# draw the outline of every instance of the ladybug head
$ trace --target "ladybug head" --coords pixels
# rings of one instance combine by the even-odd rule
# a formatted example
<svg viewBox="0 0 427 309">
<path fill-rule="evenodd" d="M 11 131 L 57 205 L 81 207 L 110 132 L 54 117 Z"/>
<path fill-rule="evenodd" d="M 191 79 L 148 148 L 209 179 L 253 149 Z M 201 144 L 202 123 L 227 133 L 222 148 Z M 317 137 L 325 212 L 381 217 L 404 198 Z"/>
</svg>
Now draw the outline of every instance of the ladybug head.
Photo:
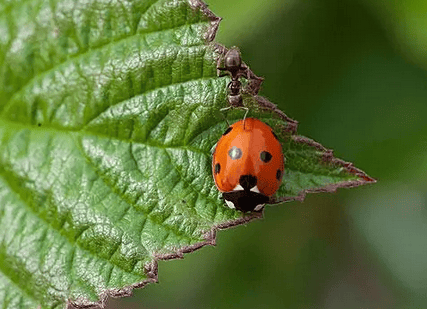
<svg viewBox="0 0 427 309">
<path fill-rule="evenodd" d="M 266 196 L 257 192 L 252 191 L 240 190 L 229 192 L 224 192 L 223 197 L 226 203 L 230 208 L 234 208 L 243 212 L 253 211 L 257 211 L 261 210 L 264 205 L 269 201 L 269 197 Z"/>
</svg>

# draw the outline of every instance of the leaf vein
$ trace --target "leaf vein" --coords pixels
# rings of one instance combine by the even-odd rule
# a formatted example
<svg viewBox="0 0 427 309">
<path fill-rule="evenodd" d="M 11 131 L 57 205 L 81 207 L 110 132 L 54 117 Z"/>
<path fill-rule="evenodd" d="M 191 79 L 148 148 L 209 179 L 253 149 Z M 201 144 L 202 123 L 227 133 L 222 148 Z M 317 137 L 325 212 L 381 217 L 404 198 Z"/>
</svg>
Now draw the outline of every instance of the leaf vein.
<svg viewBox="0 0 427 309">
<path fill-rule="evenodd" d="M 144 213 L 151 221 L 157 224 L 152 218 L 150 218 L 150 213 L 145 210 L 141 209 L 137 209 L 133 203 L 121 192 L 116 187 L 116 186 L 108 181 L 105 175 L 96 165 L 91 159 L 84 151 L 80 145 L 77 148 L 93 170 L 100 178 L 107 187 L 123 201 L 131 206 L 135 211 Z M 165 229 L 173 231 L 177 236 L 188 236 L 183 233 L 169 225 L 167 226 L 160 226 Z M 147 252 L 151 252 L 147 249 L 146 247 Z M 141 245 L 145 247 L 141 242 Z"/>
<path fill-rule="evenodd" d="M 39 72 L 33 76 L 26 82 L 14 91 L 14 94 L 4 105 L 1 115 L 6 111 L 13 100 L 12 99 L 15 95 L 19 95 L 23 89 L 24 89 L 34 82 L 37 79 L 48 74 L 66 63 L 75 63 L 77 59 L 82 58 L 89 54 L 93 53 L 104 48 L 109 45 L 119 44 L 123 41 L 130 40 L 139 35 L 143 35 L 144 36 L 159 32 L 165 32 L 163 31 L 178 29 L 184 26 L 188 26 L 186 23 L 169 28 L 167 28 L 157 31 L 151 31 L 133 35 L 127 36 L 107 43 L 85 51 L 86 52 L 77 53 L 71 56 L 66 58 L 52 67 L 50 67 L 45 70 Z M 200 44 L 195 45 L 189 44 L 184 46 L 177 46 L 180 47 L 187 47 L 200 46 Z M 190 24 L 192 25 L 201 24 L 205 24 L 205 22 L 198 23 Z"/>
<path fill-rule="evenodd" d="M 198 199 L 198 197 L 203 194 L 193 186 L 192 182 L 189 182 L 185 180 L 185 178 L 181 172 L 178 168 L 167 149 L 165 149 L 165 152 L 169 158 L 170 161 L 172 165 L 177 172 L 180 176 L 181 179 L 192 191 L 196 193 L 197 197 Z M 216 201 L 215 201 L 210 197 L 207 195 L 205 195 L 203 196 L 207 199 L 206 200 L 210 201 L 214 204 L 216 204 Z"/>
<path fill-rule="evenodd" d="M 73 242 L 67 237 L 61 233 L 61 229 L 52 225 L 42 216 L 33 209 L 25 199 L 21 195 L 20 190 L 16 188 L 8 181 L 8 177 L 3 173 L 7 172 L 4 169 L 0 170 L 0 178 L 7 184 L 10 190 L 22 203 L 22 205 L 30 211 L 25 214 L 32 213 L 36 217 L 40 219 L 40 221 L 44 223 L 46 228 L 58 235 L 62 239 L 63 239 L 72 247 L 78 247 L 81 251 L 86 252 L 91 256 L 96 256 L 98 259 L 106 261 L 107 263 L 115 265 L 120 268 L 123 272 L 127 272 L 125 268 L 121 267 L 119 264 L 115 264 L 111 261 L 102 257 L 97 255 L 96 252 L 92 252 L 80 246 L 76 238 Z"/>
</svg>

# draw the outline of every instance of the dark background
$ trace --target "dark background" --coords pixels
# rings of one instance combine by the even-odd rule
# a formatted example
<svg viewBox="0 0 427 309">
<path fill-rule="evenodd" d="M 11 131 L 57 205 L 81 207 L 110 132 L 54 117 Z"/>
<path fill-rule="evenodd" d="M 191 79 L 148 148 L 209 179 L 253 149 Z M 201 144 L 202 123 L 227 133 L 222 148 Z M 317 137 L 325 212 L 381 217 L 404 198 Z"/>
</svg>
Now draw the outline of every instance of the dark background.
<svg viewBox="0 0 427 309">
<path fill-rule="evenodd" d="M 137 290 L 132 298 L 110 301 L 111 308 L 427 308 L 427 123 L 427 2 L 423 0 L 400 1 L 372 0 L 288 0 L 211 0 L 207 3 L 216 15 L 223 17 L 217 41 L 228 46 L 239 45 L 244 60 L 257 75 L 266 77 L 261 93 L 279 106 L 290 117 L 299 121 L 299 134 L 307 136 L 334 150 L 335 156 L 351 162 L 378 180 L 378 184 L 348 190 L 342 189 L 335 194 L 309 195 L 303 203 L 295 202 L 267 207 L 264 219 L 234 229 L 218 232 L 217 247 L 207 247 L 186 256 L 184 260 L 159 261 L 159 283 Z"/>
</svg>

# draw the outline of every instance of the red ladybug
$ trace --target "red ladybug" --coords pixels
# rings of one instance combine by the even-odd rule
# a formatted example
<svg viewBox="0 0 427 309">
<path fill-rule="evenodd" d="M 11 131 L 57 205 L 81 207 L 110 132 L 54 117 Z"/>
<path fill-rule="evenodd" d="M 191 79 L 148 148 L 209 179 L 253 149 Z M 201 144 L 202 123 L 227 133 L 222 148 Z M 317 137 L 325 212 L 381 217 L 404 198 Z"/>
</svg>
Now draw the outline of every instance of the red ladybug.
<svg viewBox="0 0 427 309">
<path fill-rule="evenodd" d="M 246 212 L 255 210 L 256 211 L 260 210 L 269 199 L 279 188 L 284 172 L 284 159 L 281 145 L 277 137 L 269 126 L 258 119 L 252 118 L 248 118 L 243 120 L 239 121 L 228 127 L 219 140 L 214 151 L 212 164 L 213 176 L 218 190 L 223 193 L 223 197 L 227 205 L 231 208 Z"/>
</svg>

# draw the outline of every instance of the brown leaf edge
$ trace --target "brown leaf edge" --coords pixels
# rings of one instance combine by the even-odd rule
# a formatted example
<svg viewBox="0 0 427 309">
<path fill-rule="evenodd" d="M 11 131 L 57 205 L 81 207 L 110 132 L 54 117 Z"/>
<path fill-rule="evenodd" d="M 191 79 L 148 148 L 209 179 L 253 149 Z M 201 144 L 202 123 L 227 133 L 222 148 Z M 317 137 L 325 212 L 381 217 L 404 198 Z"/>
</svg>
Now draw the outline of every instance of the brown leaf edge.
<svg viewBox="0 0 427 309">
<path fill-rule="evenodd" d="M 293 201 L 303 201 L 308 193 L 334 192 L 339 188 L 350 188 L 360 186 L 366 184 L 372 184 L 377 181 L 370 177 L 363 171 L 353 166 L 352 163 L 341 160 L 334 157 L 332 150 L 326 148 L 319 143 L 305 137 L 296 135 L 297 132 L 298 122 L 290 118 L 267 99 L 258 95 L 262 83 L 264 79 L 255 75 L 250 69 L 248 73 L 249 78 L 248 85 L 242 90 L 254 97 L 262 109 L 271 111 L 288 123 L 284 130 L 291 133 L 294 142 L 299 143 L 306 144 L 323 152 L 323 161 L 344 167 L 347 171 L 359 177 L 359 180 L 348 181 L 337 184 L 332 184 L 317 189 L 303 190 L 297 197 L 287 197 L 271 200 L 271 204 Z M 205 241 L 189 246 L 185 246 L 179 249 L 174 253 L 170 254 L 162 254 L 154 255 L 154 260 L 145 266 L 145 272 L 148 278 L 138 283 L 119 289 L 109 289 L 103 292 L 99 296 L 100 301 L 92 302 L 83 298 L 75 300 L 67 300 L 66 309 L 101 309 L 105 308 L 108 297 L 118 298 L 131 296 L 133 289 L 142 288 L 150 283 L 158 283 L 158 260 L 182 259 L 185 253 L 190 253 L 207 245 L 216 246 L 216 235 L 217 231 L 244 224 L 256 219 L 263 218 L 263 209 L 259 212 L 255 212 L 248 214 L 241 218 L 223 223 L 215 226 L 205 234 Z M 207 5 L 199 0 L 187 0 L 193 9 L 202 11 L 210 20 L 210 25 L 205 34 L 205 39 L 208 44 L 212 44 L 219 55 L 225 55 L 228 49 L 220 44 L 213 42 L 220 22 L 222 18 L 216 16 L 209 10 Z"/>
<path fill-rule="evenodd" d="M 244 216 L 244 217 L 231 221 L 220 224 L 212 228 L 211 231 L 207 232 L 204 237 L 207 240 L 190 246 L 185 246 L 177 250 L 176 253 L 168 254 L 162 254 L 154 255 L 154 260 L 145 266 L 145 271 L 148 278 L 138 283 L 119 289 L 110 289 L 105 291 L 99 295 L 100 300 L 97 302 L 91 302 L 86 299 L 80 299 L 73 301 L 69 300 L 65 309 L 104 309 L 109 297 L 118 298 L 132 296 L 133 289 L 142 288 L 151 283 L 158 283 L 158 261 L 160 260 L 183 259 L 185 253 L 190 253 L 207 245 L 216 246 L 216 231 L 244 224 L 254 219 L 263 218 L 263 212 L 254 212 Z"/>
</svg>

